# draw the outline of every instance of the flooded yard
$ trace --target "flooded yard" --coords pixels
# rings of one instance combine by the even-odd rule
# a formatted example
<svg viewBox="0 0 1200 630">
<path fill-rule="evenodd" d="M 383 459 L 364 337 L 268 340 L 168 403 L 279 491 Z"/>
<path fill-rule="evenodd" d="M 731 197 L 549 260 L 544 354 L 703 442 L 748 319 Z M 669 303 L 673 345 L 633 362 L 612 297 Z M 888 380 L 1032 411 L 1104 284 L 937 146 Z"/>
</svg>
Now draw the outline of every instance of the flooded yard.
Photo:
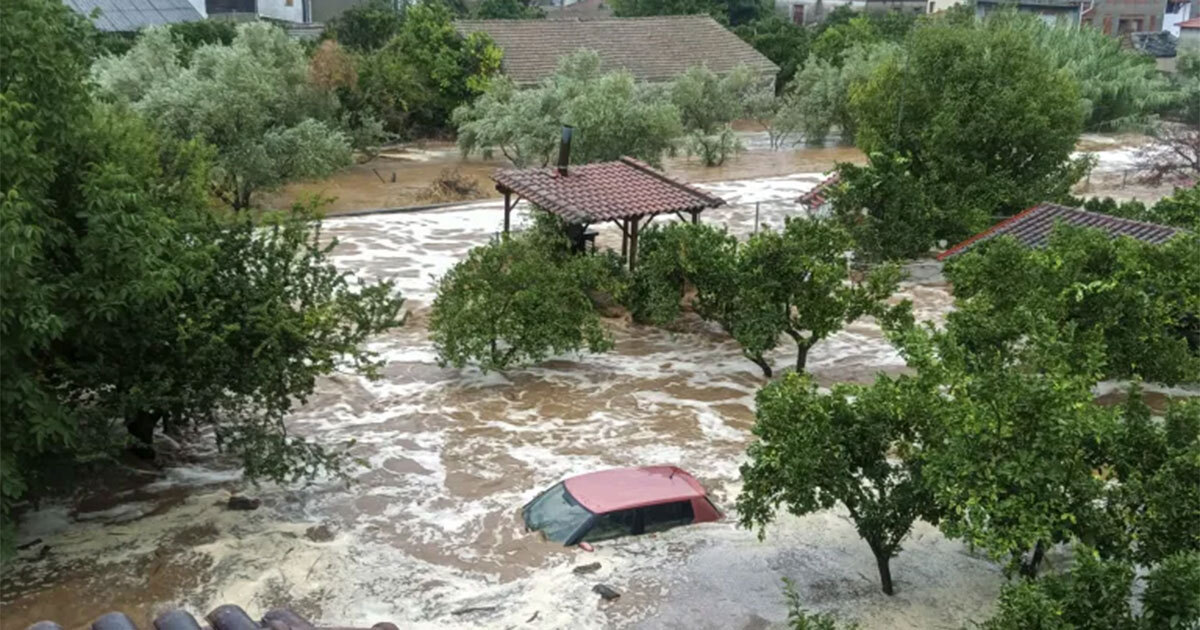
<svg viewBox="0 0 1200 630">
<path fill-rule="evenodd" d="M 144 624 L 160 609 L 180 605 L 200 614 L 223 602 L 239 603 L 253 615 L 286 604 L 327 626 L 365 626 L 387 619 L 405 628 L 766 628 L 780 625 L 786 616 L 779 579 L 791 577 L 811 610 L 836 612 L 871 629 L 956 628 L 987 615 L 1003 581 L 998 568 L 920 522 L 892 566 L 898 593 L 890 598 L 878 591 L 872 554 L 840 510 L 780 519 L 763 540 L 737 526 L 733 508 L 761 374 L 720 331 L 692 319 L 668 331 L 606 319 L 617 346 L 605 355 L 568 355 L 502 375 L 438 367 L 425 327 L 434 279 L 501 229 L 503 213 L 495 200 L 442 210 L 329 219 L 325 230 L 338 238 L 337 264 L 363 278 L 392 278 L 408 300 L 409 323 L 371 342 L 387 363 L 378 382 L 339 374 L 321 380 L 316 394 L 288 420 L 291 431 L 329 443 L 355 440 L 352 453 L 364 461 L 350 486 L 330 480 L 288 487 L 245 484 L 231 465 L 215 454 L 173 459 L 165 469 L 98 502 L 48 502 L 24 515 L 18 542 L 22 549 L 3 575 L 3 627 L 19 628 L 42 617 L 80 628 L 102 612 L 120 608 Z M 599 544 L 594 553 L 552 546 L 520 531 L 519 506 L 562 477 L 607 467 L 675 463 L 699 477 L 727 518 L 718 522 Z M 701 184 L 730 203 L 701 217 L 744 237 L 753 230 L 756 201 L 762 222 L 775 225 L 801 212 L 791 200 L 820 181 L 822 171 L 849 151 L 833 147 L 820 157 L 784 158 L 755 175 Z M 823 384 L 870 381 L 876 373 L 902 370 L 903 362 L 869 319 L 855 323 L 813 348 L 808 367 Z M 919 318 L 938 322 L 953 301 L 935 263 L 913 264 L 901 294 L 913 300 Z M 262 499 L 262 507 L 250 513 L 224 508 L 232 490 Z M 620 246 L 615 226 L 600 226 L 600 247 Z M 608 604 L 591 591 L 600 582 L 623 594 Z M 357 187 L 351 173 L 321 185 Z M 573 567 L 600 561 L 596 574 L 576 575 Z M 786 345 L 772 359 L 780 368 L 792 359 Z M 667 170 L 687 175 L 689 166 L 671 162 Z M 477 165 L 482 178 L 496 165 Z"/>
</svg>

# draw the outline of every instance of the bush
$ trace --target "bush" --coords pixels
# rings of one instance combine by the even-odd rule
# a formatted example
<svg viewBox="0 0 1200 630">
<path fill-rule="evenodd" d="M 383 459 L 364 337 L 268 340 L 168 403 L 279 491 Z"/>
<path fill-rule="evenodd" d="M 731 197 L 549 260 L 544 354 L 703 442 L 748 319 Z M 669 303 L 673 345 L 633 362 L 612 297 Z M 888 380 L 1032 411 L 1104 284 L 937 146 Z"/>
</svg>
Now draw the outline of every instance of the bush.
<svg viewBox="0 0 1200 630">
<path fill-rule="evenodd" d="M 479 198 L 482 194 L 479 188 L 478 179 L 463 175 L 458 168 L 444 168 L 429 186 L 420 192 L 418 196 L 421 200 L 440 202 Z"/>
</svg>

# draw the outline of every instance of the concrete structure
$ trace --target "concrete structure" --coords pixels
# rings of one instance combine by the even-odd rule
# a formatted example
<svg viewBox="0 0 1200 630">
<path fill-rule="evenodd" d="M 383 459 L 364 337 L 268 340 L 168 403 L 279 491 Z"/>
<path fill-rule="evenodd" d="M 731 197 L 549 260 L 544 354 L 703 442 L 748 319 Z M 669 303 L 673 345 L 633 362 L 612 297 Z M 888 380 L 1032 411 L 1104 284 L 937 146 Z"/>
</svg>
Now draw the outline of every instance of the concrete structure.
<svg viewBox="0 0 1200 630">
<path fill-rule="evenodd" d="M 1088 6 L 1086 0 L 1018 0 L 1015 4 L 1018 11 L 1036 14 L 1043 20 L 1049 24 L 1079 25 L 1083 20 L 1084 13 Z M 976 0 L 976 16 L 981 19 L 990 13 L 1012 5 L 1012 0 Z"/>
<path fill-rule="evenodd" d="M 206 16 L 203 5 L 194 4 L 188 0 L 64 0 L 66 5 L 80 14 L 90 18 L 93 11 L 99 9 L 99 15 L 92 20 L 100 31 L 117 32 L 135 32 L 149 26 L 201 20 Z M 198 4 L 202 0 L 195 0 Z"/>
<path fill-rule="evenodd" d="M 1093 0 L 1090 6 L 1085 6 L 1081 22 L 1085 25 L 1100 29 L 1104 33 L 1110 35 L 1121 35 L 1137 32 L 1154 32 L 1162 30 L 1163 22 L 1167 7 L 1167 0 Z"/>
<path fill-rule="evenodd" d="M 1200 16 L 1186 21 L 1179 24 L 1180 34 L 1178 39 L 1177 50 L 1181 53 L 1188 51 L 1193 51 L 1200 52 Z"/>
<path fill-rule="evenodd" d="M 1162 30 L 1170 32 L 1174 37 L 1179 37 L 1180 33 L 1179 24 L 1188 20 L 1195 15 L 1200 17 L 1200 12 L 1196 11 L 1196 0 L 1168 0 L 1166 4 L 1166 8 L 1162 22 Z"/>
<path fill-rule="evenodd" d="M 775 0 L 775 8 L 777 13 L 797 24 L 813 24 L 822 22 L 828 14 L 836 8 L 844 6 L 856 11 L 882 12 L 897 11 L 916 13 L 925 13 L 930 5 L 936 4 L 938 10 L 960 3 L 961 0 L 811 0 Z"/>
</svg>

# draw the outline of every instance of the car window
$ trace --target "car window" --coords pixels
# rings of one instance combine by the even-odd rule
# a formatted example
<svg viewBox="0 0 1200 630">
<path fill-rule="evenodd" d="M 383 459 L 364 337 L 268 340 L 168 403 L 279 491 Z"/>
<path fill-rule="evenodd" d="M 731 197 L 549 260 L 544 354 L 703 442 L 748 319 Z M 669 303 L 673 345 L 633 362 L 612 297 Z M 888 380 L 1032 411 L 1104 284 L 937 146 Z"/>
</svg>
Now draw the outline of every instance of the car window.
<svg viewBox="0 0 1200 630">
<path fill-rule="evenodd" d="M 601 515 L 597 517 L 592 527 L 583 537 L 583 541 L 592 542 L 630 535 L 638 532 L 638 517 L 637 510 L 622 510 Z"/>
<path fill-rule="evenodd" d="M 644 532 L 649 533 L 663 531 L 670 528 L 686 524 L 692 523 L 694 519 L 694 513 L 690 500 L 649 506 L 642 508 Z"/>
<path fill-rule="evenodd" d="M 569 537 L 592 517 L 592 513 L 582 506 L 567 490 L 562 482 L 549 489 L 525 506 L 523 514 L 527 528 L 534 531 L 542 531 L 548 539 L 554 542 L 566 543 Z"/>
</svg>

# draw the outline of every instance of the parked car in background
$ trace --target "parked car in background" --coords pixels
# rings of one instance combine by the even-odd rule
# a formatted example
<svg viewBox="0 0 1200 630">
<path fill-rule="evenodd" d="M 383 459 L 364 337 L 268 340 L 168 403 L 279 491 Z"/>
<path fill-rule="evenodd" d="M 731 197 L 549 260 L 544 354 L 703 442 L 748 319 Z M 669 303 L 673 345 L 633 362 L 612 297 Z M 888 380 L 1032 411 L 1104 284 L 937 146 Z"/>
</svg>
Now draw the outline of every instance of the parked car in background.
<svg viewBox="0 0 1200 630">
<path fill-rule="evenodd" d="M 527 530 L 541 532 L 548 540 L 568 545 L 587 543 L 624 536 L 658 532 L 679 526 L 718 520 L 722 515 L 707 497 L 705 490 L 693 476 L 675 466 L 651 466 L 607 470 L 571 477 L 544 491 L 522 508 L 522 514 Z"/>
</svg>

